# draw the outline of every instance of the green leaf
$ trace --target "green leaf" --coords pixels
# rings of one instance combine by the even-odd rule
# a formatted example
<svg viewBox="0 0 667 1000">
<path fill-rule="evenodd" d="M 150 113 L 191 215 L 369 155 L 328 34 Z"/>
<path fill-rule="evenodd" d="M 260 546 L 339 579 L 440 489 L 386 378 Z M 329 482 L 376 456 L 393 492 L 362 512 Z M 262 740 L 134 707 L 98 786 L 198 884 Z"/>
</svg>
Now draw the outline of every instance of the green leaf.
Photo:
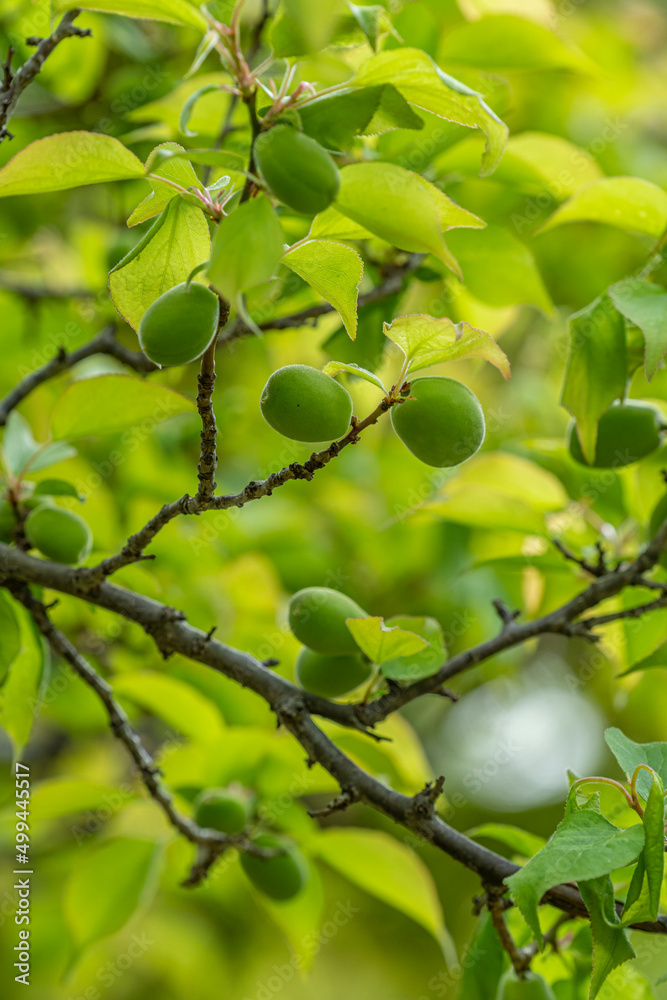
<svg viewBox="0 0 667 1000">
<path fill-rule="evenodd" d="M 348 240 L 361 239 L 371 239 L 374 233 L 343 215 L 335 207 L 331 206 L 315 217 L 312 223 L 309 234 L 310 238 L 332 238 Z"/>
<path fill-rule="evenodd" d="M 359 6 L 353 3 L 348 0 L 347 5 L 355 20 L 361 29 L 373 51 L 377 51 L 378 45 L 380 28 L 387 19 L 386 11 L 381 5 Z"/>
<path fill-rule="evenodd" d="M 244 173 L 246 161 L 244 157 L 237 153 L 231 151 L 214 149 L 184 149 L 176 143 L 166 142 L 156 147 L 149 156 L 146 162 L 147 169 L 154 173 L 162 164 L 176 160 L 186 160 L 193 163 L 232 170 L 237 173 Z M 214 85 L 213 90 L 220 90 L 219 85 Z"/>
<path fill-rule="evenodd" d="M 650 181 L 634 177 L 611 177 L 598 180 L 581 189 L 559 208 L 537 231 L 542 233 L 564 223 L 584 221 L 600 222 L 622 229 L 647 234 L 656 238 L 660 236 L 667 225 L 667 192 Z"/>
<path fill-rule="evenodd" d="M 413 795 L 432 779 L 432 768 L 426 757 L 419 737 L 406 719 L 399 714 L 393 714 L 377 725 L 376 733 L 385 738 L 380 742 L 371 742 L 362 734 L 322 720 L 322 727 L 342 751 L 349 754 L 359 765 L 388 781 L 394 789 Z"/>
<path fill-rule="evenodd" d="M 146 309 L 165 291 L 186 280 L 195 267 L 208 259 L 210 252 L 210 239 L 207 221 L 201 210 L 180 198 L 175 198 L 169 202 L 151 228 L 129 254 L 118 263 L 109 275 L 109 288 L 114 305 L 123 318 L 136 330 Z"/>
<path fill-rule="evenodd" d="M 662 643 L 647 656 L 630 666 L 618 676 L 625 676 L 631 673 L 648 669 L 659 668 L 667 668 L 667 641 Z"/>
<path fill-rule="evenodd" d="M 76 488 L 72 483 L 65 480 L 53 478 L 47 478 L 39 482 L 34 489 L 33 496 L 68 496 L 79 500 L 83 500 Z"/>
<path fill-rule="evenodd" d="M 589 999 L 594 1000 L 609 974 L 619 965 L 635 957 L 635 953 L 623 929 L 615 907 L 614 890 L 612 882 L 608 875 L 603 875 L 592 880 L 578 881 L 578 886 L 589 914 L 593 940 L 593 968 L 591 977 Z"/>
<path fill-rule="evenodd" d="M 357 619 L 347 619 L 347 625 L 357 644 L 373 663 L 380 664 L 395 657 L 410 656 L 426 648 L 429 643 L 418 634 L 403 629 L 397 626 L 393 627 L 386 625 L 381 617 L 369 617 Z"/>
<path fill-rule="evenodd" d="M 433 365 L 448 361 L 469 358 L 481 358 L 488 361 L 498 369 L 506 380 L 510 378 L 510 366 L 507 357 L 491 336 L 465 322 L 456 324 L 444 317 L 439 319 L 423 314 L 400 316 L 384 327 L 385 335 L 402 349 L 410 363 L 408 370 L 410 374 Z"/>
<path fill-rule="evenodd" d="M 458 261 L 462 271 L 464 284 L 477 299 L 495 307 L 519 304 L 527 304 L 536 306 L 549 315 L 553 312 L 553 305 L 531 252 L 527 246 L 506 228 L 496 225 L 490 225 L 482 231 L 459 230 L 448 235 L 448 244 Z"/>
<path fill-rule="evenodd" d="M 12 741 L 15 760 L 20 757 L 31 733 L 35 712 L 39 705 L 40 691 L 49 671 L 50 659 L 48 647 L 36 629 L 27 612 L 22 608 L 15 606 L 14 611 L 20 626 L 21 648 L 14 660 L 10 671 L 0 692 L 0 724 Z"/>
<path fill-rule="evenodd" d="M 60 12 L 77 8 L 123 15 L 134 18 L 143 18 L 159 20 L 174 24 L 192 27 L 199 30 L 206 31 L 210 25 L 196 7 L 184 0 L 92 0 L 88 2 L 76 0 L 52 0 L 54 12 Z"/>
<path fill-rule="evenodd" d="M 52 432 L 56 438 L 76 438 L 119 432 L 146 422 L 152 427 L 176 414 L 197 411 L 193 402 L 172 389 L 131 376 L 121 375 L 104 375 L 81 380 L 70 385 L 60 397 L 53 411 L 51 419 Z"/>
<path fill-rule="evenodd" d="M 391 83 L 340 91 L 311 100 L 298 108 L 304 132 L 316 140 L 326 148 L 343 151 L 347 149 L 356 135 L 363 136 L 380 135 L 399 128 L 421 130 L 424 126 L 423 119 L 416 114 L 402 95 Z"/>
<path fill-rule="evenodd" d="M 496 1000 L 499 981 L 505 966 L 505 954 L 489 912 L 485 910 L 479 915 L 472 939 L 465 952 L 465 960 L 461 963 L 463 968 L 456 1000 Z"/>
<path fill-rule="evenodd" d="M 667 743 L 661 742 L 654 742 L 643 744 L 636 743 L 625 735 L 620 729 L 612 727 L 605 730 L 605 741 L 629 780 L 640 763 L 646 765 L 660 777 L 664 786 L 667 782 Z M 652 785 L 651 775 L 643 769 L 639 773 L 636 785 L 637 790 L 645 801 L 650 793 Z"/>
<path fill-rule="evenodd" d="M 597 878 L 634 862 L 642 851 L 645 833 L 641 824 L 620 830 L 599 813 L 589 810 L 578 810 L 567 814 L 545 846 L 516 873 L 505 880 L 511 895 L 541 945 L 542 939 L 537 907 L 545 892 L 557 884 L 572 881 L 580 882 Z"/>
<path fill-rule="evenodd" d="M 14 609 L 15 605 L 12 599 L 4 592 L 0 590 L 0 684 L 4 683 L 10 669 L 20 652 L 22 647 L 21 628 Z"/>
<path fill-rule="evenodd" d="M 453 64 L 475 67 L 488 72 L 511 70 L 543 70 L 566 69 L 589 73 L 593 67 L 591 61 L 579 50 L 565 43 L 556 34 L 541 26 L 524 19 L 507 14 L 499 14 L 459 26 L 447 34 L 440 50 L 441 57 L 448 65 Z"/>
<path fill-rule="evenodd" d="M 545 846 L 546 842 L 544 838 L 515 826 L 506 824 L 490 822 L 476 826 L 466 831 L 466 836 L 473 838 L 488 838 L 503 844 L 515 853 L 524 857 L 530 858 Z"/>
<path fill-rule="evenodd" d="M 289 943 L 292 953 L 300 959 L 300 969 L 304 972 L 310 968 L 317 955 L 317 942 L 320 934 L 324 915 L 325 899 L 320 873 L 313 864 L 309 863 L 309 875 L 304 889 L 290 900 L 275 902 L 264 894 L 251 887 L 251 891 L 259 907 L 265 911 L 274 922 Z M 338 910 L 341 920 L 346 910 L 339 902 Z"/>
<path fill-rule="evenodd" d="M 664 788 L 659 776 L 653 772 L 651 784 L 642 820 L 645 834 L 644 847 L 632 877 L 622 915 L 622 922 L 625 927 L 633 922 L 654 921 L 658 915 L 665 860 L 665 811 Z M 652 777 L 644 771 L 648 778 Z"/>
<path fill-rule="evenodd" d="M 485 176 L 493 172 L 501 158 L 507 141 L 508 129 L 483 100 L 481 95 L 442 71 L 426 53 L 414 48 L 402 48 L 381 53 L 364 62 L 357 72 L 354 82 L 359 86 L 369 86 L 382 83 L 392 83 L 408 102 L 439 117 L 473 128 L 479 128 L 486 136 L 486 144 L 480 173 Z"/>
<path fill-rule="evenodd" d="M 38 194 L 112 181 L 142 177 L 145 172 L 140 160 L 116 139 L 107 135 L 82 131 L 55 134 L 31 143 L 13 157 L 0 171 L 0 197 L 24 194 Z"/>
<path fill-rule="evenodd" d="M 345 244 L 329 241 L 312 240 L 296 246 L 284 255 L 283 262 L 317 291 L 338 311 L 352 341 L 356 338 L 357 322 L 357 297 L 359 285 L 363 276 L 363 261 L 357 252 Z"/>
<path fill-rule="evenodd" d="M 197 135 L 197 131 L 189 131 L 188 124 L 194 106 L 201 96 L 219 89 L 219 85 L 210 83 L 203 86 L 190 95 L 184 104 L 179 119 L 179 131 L 189 137 L 193 137 Z"/>
<path fill-rule="evenodd" d="M 195 742 L 211 743 L 220 739 L 223 734 L 224 724 L 220 713 L 212 701 L 189 684 L 174 677 L 152 671 L 143 670 L 122 672 L 114 680 L 114 693 L 122 699 L 129 699 L 152 714 L 162 719 L 172 728 Z"/>
<path fill-rule="evenodd" d="M 2 447 L 5 460 L 11 472 L 16 476 L 36 472 L 76 455 L 76 450 L 65 442 L 39 443 L 35 441 L 29 423 L 15 410 L 9 414 L 5 427 Z"/>
<path fill-rule="evenodd" d="M 438 942 L 446 953 L 452 952 L 448 934 L 445 928 L 440 902 L 430 873 L 422 861 L 408 847 L 385 832 L 377 830 L 348 828 L 344 829 L 330 829 L 322 832 L 315 845 L 318 854 L 329 865 L 365 891 L 405 914 L 427 930 Z"/>
<path fill-rule="evenodd" d="M 340 15 L 337 0 L 320 0 L 315 4 L 310 0 L 283 0 L 281 7 L 281 15 L 274 23 L 270 38 L 274 52 L 277 57 L 295 56 L 310 53 L 318 53 L 327 46 L 333 34 Z"/>
<path fill-rule="evenodd" d="M 177 142 L 166 142 L 153 149 L 146 162 L 146 170 L 151 172 L 153 176 L 148 179 L 153 190 L 133 211 L 127 221 L 127 226 L 131 227 L 159 215 L 171 200 L 179 197 L 179 192 L 168 184 L 160 183 L 157 177 L 164 177 L 187 189 L 191 187 L 202 189 L 203 187 L 189 161 L 179 158 L 177 154 L 185 151 Z M 167 157 L 159 154 L 173 153 L 174 157 Z"/>
<path fill-rule="evenodd" d="M 236 302 L 238 294 L 270 280 L 284 252 L 284 237 L 276 214 L 267 198 L 261 196 L 239 205 L 227 218 L 222 221 L 214 238 L 210 262 L 207 272 L 209 281 L 231 302 Z"/>
<path fill-rule="evenodd" d="M 458 265 L 445 245 L 442 235 L 443 230 L 459 227 L 481 228 L 486 224 L 476 216 L 457 205 L 442 192 L 420 175 L 394 164 L 376 161 L 349 165 L 341 170 L 341 185 L 336 201 L 336 209 L 377 236 L 406 251 L 433 253 L 455 272 L 459 273 Z"/>
<path fill-rule="evenodd" d="M 333 377 L 340 372 L 344 371 L 362 378 L 371 383 L 382 390 L 386 396 L 387 390 L 378 376 L 354 363 L 349 363 L 334 361 L 326 363 L 322 370 L 324 373 Z"/>
<path fill-rule="evenodd" d="M 65 922 L 70 933 L 75 953 L 74 962 L 86 947 L 114 933 L 123 927 L 138 908 L 146 903 L 157 887 L 156 882 L 159 847 L 152 841 L 119 837 L 85 846 L 77 856 L 77 864 L 73 866 L 64 890 L 63 907 Z"/>
<path fill-rule="evenodd" d="M 427 646 L 410 654 L 399 655 L 383 662 L 381 668 L 382 676 L 401 682 L 413 682 L 432 675 L 443 665 L 447 657 L 447 652 L 442 629 L 438 621 L 430 617 L 396 616 L 386 621 L 387 626 L 400 628 L 420 636 L 427 642 Z"/>
<path fill-rule="evenodd" d="M 114 812 L 128 802 L 134 800 L 134 794 L 125 788 L 121 791 L 118 787 L 89 780 L 59 777 L 42 781 L 32 786 L 30 800 L 30 816 L 32 821 L 44 821 L 104 808 Z"/>
<path fill-rule="evenodd" d="M 618 311 L 641 330 L 645 344 L 645 367 L 646 377 L 650 381 L 656 373 L 662 359 L 667 351 L 667 291 L 660 286 L 638 278 L 628 278 L 611 286 L 608 290 L 608 294 Z"/>
<path fill-rule="evenodd" d="M 627 374 L 627 353 L 624 321 L 608 296 L 603 296 L 569 318 L 570 350 L 561 402 L 576 420 L 579 437 L 584 455 L 590 460 L 594 454 L 599 418 L 612 402 L 624 393 Z"/>
</svg>

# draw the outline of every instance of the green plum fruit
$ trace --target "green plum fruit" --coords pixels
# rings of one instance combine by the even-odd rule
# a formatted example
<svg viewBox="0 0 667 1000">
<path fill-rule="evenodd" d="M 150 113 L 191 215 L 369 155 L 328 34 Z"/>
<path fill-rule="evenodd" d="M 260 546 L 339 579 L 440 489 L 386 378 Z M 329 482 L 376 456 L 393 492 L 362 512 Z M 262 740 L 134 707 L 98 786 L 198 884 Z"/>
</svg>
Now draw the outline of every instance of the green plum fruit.
<svg viewBox="0 0 667 1000">
<path fill-rule="evenodd" d="M 142 317 L 138 332 L 141 348 L 148 358 L 159 366 L 175 366 L 187 364 L 199 358 L 211 343 L 218 329 L 220 304 L 217 295 L 204 285 L 193 281 L 189 285 L 185 282 L 172 287 L 151 304 Z"/>
<path fill-rule="evenodd" d="M 346 624 L 346 619 L 367 617 L 366 613 L 349 597 L 337 591 L 322 587 L 310 587 L 298 591 L 291 599 L 289 610 L 289 625 L 295 636 L 306 646 L 315 652 L 332 656 L 357 654 L 359 650 L 351 633 Z"/>
<path fill-rule="evenodd" d="M 254 158 L 259 173 L 263 181 L 279 201 L 297 212 L 312 215 L 322 212 L 332 203 L 338 192 L 340 184 L 339 170 L 329 153 L 316 141 L 288 124 L 280 124 L 261 133 L 254 144 Z"/>
<path fill-rule="evenodd" d="M 274 900 L 283 901 L 294 897 L 303 889 L 308 879 L 308 868 L 306 860 L 298 849 L 283 839 L 272 834 L 262 834 L 253 838 L 253 843 L 262 849 L 280 852 L 271 857 L 266 858 L 247 852 L 241 853 L 241 864 L 245 873 L 256 888 Z"/>
<path fill-rule="evenodd" d="M 372 665 L 363 659 L 361 655 L 323 655 L 305 647 L 299 653 L 296 663 L 296 678 L 304 689 L 314 694 L 329 698 L 340 697 L 354 690 L 369 679 L 372 671 Z"/>
<path fill-rule="evenodd" d="M 412 381 L 406 398 L 393 406 L 391 413 L 392 424 L 399 437 L 411 452 L 424 463 L 436 467 L 449 467 L 457 465 L 469 458 L 480 448 L 485 436 L 485 425 L 483 411 L 477 398 L 467 386 L 451 378 L 437 377 L 424 377 Z"/>
<path fill-rule="evenodd" d="M 642 402 L 630 401 L 625 403 L 614 405 L 603 413 L 599 422 L 594 459 L 591 463 L 586 460 L 582 450 L 575 422 L 571 422 L 568 432 L 568 443 L 570 454 L 578 464 L 600 468 L 619 468 L 638 461 L 657 449 L 661 443 L 660 431 L 664 421 L 662 415 L 656 407 Z"/>
<path fill-rule="evenodd" d="M 278 370 L 269 377 L 261 396 L 261 412 L 268 423 L 281 434 L 293 440 L 308 442 L 334 440 L 343 436 L 349 430 L 352 414 L 352 400 L 345 388 L 329 376 L 314 368 L 303 365 L 289 365 Z"/>
<path fill-rule="evenodd" d="M 499 984 L 496 1000 L 556 1000 L 554 992 L 546 981 L 541 975 L 528 971 L 523 979 L 519 979 L 513 969 L 509 969 L 502 977 Z"/>
<path fill-rule="evenodd" d="M 251 805 L 250 798 L 242 793 L 227 789 L 216 788 L 206 790 L 199 795 L 195 802 L 195 822 L 202 827 L 212 829 L 231 835 L 241 833 L 248 824 L 251 814 Z"/>
<path fill-rule="evenodd" d="M 665 494 L 658 502 L 652 513 L 649 526 L 649 535 L 652 539 L 657 533 L 663 523 L 667 518 L 667 494 Z M 667 568 L 667 549 L 662 552 L 659 562 L 663 567 Z"/>
<path fill-rule="evenodd" d="M 40 506 L 27 517 L 25 524 L 26 536 L 30 544 L 48 558 L 54 561 L 69 564 L 75 564 L 86 558 L 92 548 L 92 535 L 86 522 L 76 514 L 68 510 L 53 506 Z"/>
</svg>

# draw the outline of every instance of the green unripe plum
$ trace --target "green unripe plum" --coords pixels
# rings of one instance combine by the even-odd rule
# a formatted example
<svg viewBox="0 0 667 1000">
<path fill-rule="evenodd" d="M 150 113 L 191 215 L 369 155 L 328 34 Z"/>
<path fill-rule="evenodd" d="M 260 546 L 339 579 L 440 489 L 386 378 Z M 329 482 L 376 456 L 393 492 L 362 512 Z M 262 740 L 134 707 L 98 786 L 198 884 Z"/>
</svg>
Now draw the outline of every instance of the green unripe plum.
<svg viewBox="0 0 667 1000">
<path fill-rule="evenodd" d="M 246 852 L 241 855 L 241 864 L 245 873 L 256 888 L 274 900 L 286 900 L 294 897 L 303 889 L 308 879 L 308 868 L 304 857 L 296 848 L 281 838 L 271 834 L 263 834 L 253 838 L 253 843 L 266 850 L 275 850 L 280 852 L 272 857 L 266 858 Z"/>
<path fill-rule="evenodd" d="M 334 200 L 339 190 L 340 178 L 339 170 L 329 153 L 316 141 L 290 125 L 280 124 L 261 133 L 254 144 L 254 158 L 259 173 L 263 181 L 279 201 L 298 212 L 311 215 L 324 211 Z"/>
<path fill-rule="evenodd" d="M 538 974 L 528 971 L 524 979 L 519 979 L 513 969 L 509 969 L 503 976 L 500 981 L 497 994 L 497 1000 L 557 1000 L 550 986 L 543 977 Z"/>
<path fill-rule="evenodd" d="M 304 647 L 299 653 L 296 664 L 296 677 L 300 685 L 309 692 L 328 698 L 334 698 L 350 693 L 370 678 L 372 666 L 359 655 L 344 655 L 330 656 L 321 654 Z"/>
<path fill-rule="evenodd" d="M 6 498 L 0 498 L 0 541 L 7 543 L 11 543 L 14 537 L 13 532 L 16 523 L 16 519 L 13 506 Z"/>
<path fill-rule="evenodd" d="M 171 288 L 152 303 L 142 317 L 138 332 L 141 348 L 149 359 L 160 366 L 175 366 L 190 363 L 202 355 L 213 339 L 218 329 L 220 304 L 217 295 L 201 283 L 191 282 L 189 286 L 184 282 Z"/>
<path fill-rule="evenodd" d="M 408 397 L 393 407 L 391 413 L 392 424 L 399 437 L 412 453 L 423 462 L 434 467 L 449 467 L 457 465 L 474 455 L 484 441 L 485 433 L 485 423 L 482 408 L 476 397 L 468 387 L 454 379 L 441 377 L 425 377 L 411 381 Z"/>
<path fill-rule="evenodd" d="M 655 536 L 665 520 L 667 519 L 667 493 L 658 502 L 652 513 L 649 526 L 649 535 L 651 539 Z M 667 550 L 664 550 L 659 561 L 662 566 L 667 568 Z"/>
<path fill-rule="evenodd" d="M 575 423 L 571 422 L 568 434 L 568 443 L 570 454 L 578 464 L 599 468 L 619 468 L 638 461 L 657 449 L 661 445 L 660 429 L 663 423 L 662 415 L 654 406 L 639 402 L 628 402 L 610 407 L 600 418 L 593 462 L 589 463 L 584 456 Z"/>
<path fill-rule="evenodd" d="M 359 650 L 351 633 L 346 624 L 346 619 L 366 617 L 366 612 L 349 597 L 337 591 L 322 587 L 310 587 L 298 591 L 291 599 L 289 610 L 289 625 L 295 636 L 306 646 L 315 652 L 332 656 L 357 654 Z"/>
<path fill-rule="evenodd" d="M 29 515 L 25 523 L 25 533 L 30 544 L 50 560 L 67 564 L 75 564 L 86 558 L 92 546 L 92 535 L 86 522 L 76 514 L 68 510 L 53 506 L 40 506 Z"/>
<path fill-rule="evenodd" d="M 261 412 L 268 423 L 281 434 L 293 440 L 308 442 L 334 440 L 345 435 L 351 423 L 352 411 L 352 400 L 345 388 L 329 376 L 314 368 L 303 365 L 289 365 L 278 370 L 269 377 L 261 396 Z"/>
<path fill-rule="evenodd" d="M 227 789 L 208 789 L 200 794 L 195 802 L 195 821 L 201 827 L 212 829 L 228 834 L 237 834 L 242 832 L 247 825 L 251 814 L 250 800 L 247 796 Z"/>
</svg>

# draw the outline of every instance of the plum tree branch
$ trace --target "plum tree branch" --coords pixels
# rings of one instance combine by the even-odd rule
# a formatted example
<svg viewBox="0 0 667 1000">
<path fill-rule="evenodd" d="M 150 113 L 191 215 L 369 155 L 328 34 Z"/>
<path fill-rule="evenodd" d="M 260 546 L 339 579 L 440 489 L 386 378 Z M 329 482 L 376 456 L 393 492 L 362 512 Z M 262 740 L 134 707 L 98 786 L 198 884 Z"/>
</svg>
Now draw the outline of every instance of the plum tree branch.
<svg viewBox="0 0 667 1000">
<path fill-rule="evenodd" d="M 70 37 L 87 37 L 92 35 L 91 29 L 81 29 L 73 23 L 82 11 L 74 9 L 66 13 L 51 35 L 43 39 L 28 39 L 30 43 L 37 44 L 36 50 L 14 74 L 11 69 L 11 60 L 13 53 L 11 46 L 4 68 L 4 79 L 0 94 L 0 142 L 5 138 L 13 138 L 7 127 L 9 121 L 16 107 L 19 97 L 40 72 L 46 59 L 61 41 Z"/>
</svg>

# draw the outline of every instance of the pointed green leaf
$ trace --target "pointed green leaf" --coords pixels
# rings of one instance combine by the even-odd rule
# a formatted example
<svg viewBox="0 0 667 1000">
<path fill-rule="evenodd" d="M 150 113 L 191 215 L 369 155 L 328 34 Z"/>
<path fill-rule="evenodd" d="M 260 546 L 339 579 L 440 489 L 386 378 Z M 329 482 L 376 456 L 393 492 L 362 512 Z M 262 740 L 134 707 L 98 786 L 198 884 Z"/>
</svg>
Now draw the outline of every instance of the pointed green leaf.
<svg viewBox="0 0 667 1000">
<path fill-rule="evenodd" d="M 284 252 L 284 240 L 282 230 L 276 214 L 267 198 L 261 195 L 238 206 L 231 214 L 220 223 L 213 244 L 210 263 L 207 272 L 209 281 L 231 302 L 235 302 L 238 294 L 270 280 Z"/>
<path fill-rule="evenodd" d="M 12 741 L 15 759 L 19 758 L 30 736 L 35 714 L 39 706 L 40 691 L 49 671 L 50 663 L 49 649 L 42 637 L 37 631 L 27 612 L 17 605 L 13 609 L 20 626 L 21 648 L 13 663 L 0 692 L 0 724 Z"/>
<path fill-rule="evenodd" d="M 22 646 L 21 629 L 15 609 L 15 604 L 8 594 L 0 590 L 0 685 L 4 682 L 12 665 L 21 651 Z"/>
<path fill-rule="evenodd" d="M 598 180 L 581 189 L 559 208 L 537 231 L 544 232 L 564 223 L 584 221 L 600 222 L 623 229 L 647 234 L 656 238 L 660 236 L 667 225 L 667 192 L 650 181 L 635 177 L 611 177 Z"/>
<path fill-rule="evenodd" d="M 193 137 L 197 135 L 197 131 L 190 131 L 188 128 L 188 123 L 195 104 L 201 96 L 219 89 L 218 84 L 205 84 L 190 95 L 184 104 L 179 119 L 179 131 L 189 137 Z"/>
<path fill-rule="evenodd" d="M 351 339 L 355 340 L 357 325 L 357 297 L 359 285 L 363 276 L 363 261 L 357 252 L 344 244 L 331 241 L 317 240 L 310 240 L 291 249 L 284 255 L 283 262 L 317 291 L 332 305 L 337 309 Z"/>
<path fill-rule="evenodd" d="M 630 666 L 622 673 L 618 676 L 625 676 L 631 673 L 648 669 L 659 668 L 667 668 L 667 640 L 658 646 L 647 656 Z"/>
<path fill-rule="evenodd" d="M 344 371 L 364 379 L 379 388 L 386 394 L 387 390 L 378 376 L 354 363 L 348 363 L 335 361 L 331 361 L 324 366 L 322 370 L 324 373 L 333 377 L 340 372 Z"/>
<path fill-rule="evenodd" d="M 47 478 L 39 482 L 35 487 L 33 496 L 67 496 L 81 500 L 83 499 L 78 492 L 76 487 L 70 482 L 65 480 L 53 478 Z"/>
<path fill-rule="evenodd" d="M 41 781 L 33 786 L 30 797 L 30 816 L 32 821 L 42 821 L 104 808 L 115 811 L 134 799 L 134 794 L 126 787 L 122 790 L 116 786 L 104 784 L 86 779 L 58 777 Z"/>
<path fill-rule="evenodd" d="M 608 293 L 618 311 L 641 330 L 645 341 L 645 371 L 649 382 L 657 372 L 659 365 L 667 350 L 667 291 L 660 286 L 638 278 L 629 278 L 610 286 Z"/>
<path fill-rule="evenodd" d="M 569 318 L 570 350 L 561 402 L 577 421 L 577 430 L 584 455 L 590 460 L 594 454 L 599 418 L 612 402 L 624 393 L 627 374 L 627 353 L 624 320 L 608 296 L 603 296 Z"/>
<path fill-rule="evenodd" d="M 410 656 L 426 648 L 429 644 L 422 636 L 397 626 L 393 627 L 386 625 L 381 617 L 368 617 L 357 619 L 347 619 L 347 625 L 357 644 L 373 663 L 380 664 L 395 657 Z"/>
<path fill-rule="evenodd" d="M 153 19 L 206 31 L 210 25 L 196 7 L 185 0 L 88 0 L 88 2 L 77 0 L 53 0 L 54 13 L 79 8 L 129 16 L 135 18 Z"/>
<path fill-rule="evenodd" d="M 0 171 L 0 197 L 23 194 L 38 194 L 112 181 L 142 177 L 145 172 L 140 160 L 116 139 L 107 135 L 82 131 L 55 134 L 31 143 L 13 157 Z"/>
<path fill-rule="evenodd" d="M 505 967 L 506 955 L 488 910 L 484 910 L 478 918 L 472 939 L 465 951 L 465 959 L 462 963 L 462 971 L 456 1000 L 496 1000 L 499 981 Z"/>
<path fill-rule="evenodd" d="M 146 309 L 164 292 L 186 280 L 195 267 L 208 259 L 210 252 L 210 237 L 206 218 L 201 210 L 180 198 L 175 198 L 169 202 L 149 231 L 127 256 L 118 263 L 109 275 L 109 288 L 114 305 L 123 318 L 136 330 Z"/>
<path fill-rule="evenodd" d="M 665 811 L 664 788 L 659 776 L 653 771 L 651 785 L 642 819 L 645 835 L 644 847 L 634 872 L 623 911 L 622 920 L 624 927 L 635 922 L 656 920 L 659 909 L 661 887 L 664 873 L 665 851 Z M 648 778 L 652 776 L 644 771 Z"/>
<path fill-rule="evenodd" d="M 381 675 L 399 682 L 413 682 L 432 675 L 440 669 L 447 657 L 447 653 L 442 629 L 438 621 L 430 617 L 396 616 L 386 621 L 387 626 L 400 628 L 420 636 L 429 644 L 425 647 L 408 654 L 401 654 L 383 662 L 381 666 Z"/>
<path fill-rule="evenodd" d="M 409 372 L 413 373 L 426 367 L 448 361 L 469 358 L 481 358 L 488 361 L 498 369 L 506 380 L 511 376 L 508 358 L 490 335 L 463 322 L 456 324 L 444 317 L 439 319 L 422 314 L 399 317 L 384 327 L 385 335 L 402 349 L 410 363 Z"/>
<path fill-rule="evenodd" d="M 175 155 L 186 151 L 176 142 L 165 142 L 155 148 L 146 160 L 146 170 L 151 172 L 152 176 L 148 178 L 153 191 L 134 209 L 127 221 L 128 228 L 159 215 L 172 199 L 179 197 L 179 192 L 169 184 L 162 183 L 156 178 L 163 177 L 176 183 L 186 189 L 193 187 L 201 189 L 203 188 L 190 162 Z M 162 155 L 168 153 L 176 154 L 169 157 Z"/>
<path fill-rule="evenodd" d="M 588 910 L 593 938 L 593 966 L 590 985 L 589 1000 L 594 1000 L 609 974 L 618 966 L 635 957 L 635 953 L 623 929 L 616 911 L 613 885 L 608 875 L 604 875 L 592 880 L 578 881 L 578 886 L 585 904 Z"/>
<path fill-rule="evenodd" d="M 503 844 L 516 854 L 528 858 L 534 855 L 545 846 L 546 840 L 542 837 L 515 826 L 499 823 L 489 822 L 475 827 L 466 831 L 466 836 L 473 838 L 488 838 Z"/>
<path fill-rule="evenodd" d="M 347 240 L 368 239 L 373 238 L 373 233 L 367 229 L 343 215 L 334 206 L 330 207 L 315 217 L 312 223 L 309 234 L 310 238 L 330 238 Z"/>
<path fill-rule="evenodd" d="M 510 14 L 497 14 L 458 27 L 448 33 L 441 49 L 441 55 L 448 63 L 476 67 L 484 71 L 570 69 L 589 73 L 595 65 L 579 50 L 567 44 L 553 32 L 540 25 Z"/>
<path fill-rule="evenodd" d="M 169 726 L 195 742 L 213 742 L 222 738 L 224 725 L 220 713 L 212 701 L 193 687 L 178 678 L 148 670 L 122 672 L 114 680 L 114 693 L 119 697 L 128 699 L 165 721 Z"/>
<path fill-rule="evenodd" d="M 486 146 L 482 161 L 481 174 L 486 175 L 492 173 L 502 156 L 507 139 L 508 129 L 483 100 L 481 95 L 443 72 L 426 53 L 414 48 L 401 48 L 381 53 L 361 64 L 354 81 L 359 87 L 382 83 L 391 83 L 413 105 L 448 120 L 473 128 L 479 128 L 486 136 Z"/>
<path fill-rule="evenodd" d="M 353 3 L 348 0 L 347 5 L 355 20 L 361 29 L 369 44 L 374 51 L 377 51 L 378 45 L 380 26 L 387 18 L 386 12 L 381 5 L 359 6 Z"/>
<path fill-rule="evenodd" d="M 52 413 L 51 424 L 53 435 L 57 438 L 74 438 L 119 432 L 146 422 L 152 427 L 164 420 L 181 413 L 196 412 L 194 403 L 179 393 L 164 386 L 130 376 L 120 375 L 104 375 L 74 382 L 60 397 Z"/>
<path fill-rule="evenodd" d="M 304 131 L 326 148 L 334 150 L 346 150 L 357 135 L 362 136 L 378 135 L 400 128 L 421 130 L 424 126 L 423 119 L 418 116 L 397 89 L 390 84 L 379 84 L 375 86 L 340 91 L 311 100 L 298 108 Z"/>
<path fill-rule="evenodd" d="M 636 743 L 625 735 L 620 729 L 613 727 L 605 730 L 605 741 L 629 780 L 639 764 L 645 764 L 659 776 L 664 786 L 667 782 L 667 743 L 661 742 L 654 742 L 643 744 Z M 648 771 L 642 770 L 638 776 L 636 787 L 642 798 L 647 799 L 652 786 L 652 779 Z"/>
</svg>

